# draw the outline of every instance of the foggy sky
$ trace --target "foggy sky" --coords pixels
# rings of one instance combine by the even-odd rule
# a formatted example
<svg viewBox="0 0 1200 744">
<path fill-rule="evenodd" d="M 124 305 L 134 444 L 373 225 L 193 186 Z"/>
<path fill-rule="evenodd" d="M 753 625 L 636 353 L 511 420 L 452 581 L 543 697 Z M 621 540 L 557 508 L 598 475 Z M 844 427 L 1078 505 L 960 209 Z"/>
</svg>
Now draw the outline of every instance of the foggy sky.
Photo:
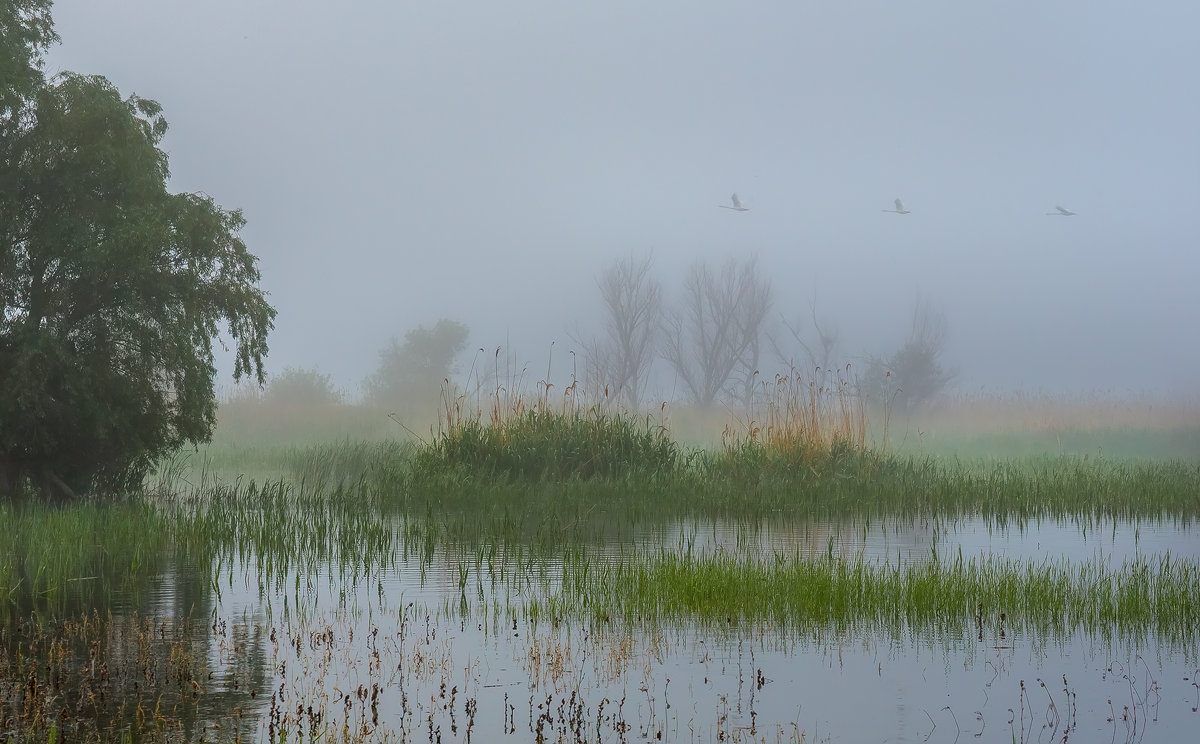
<svg viewBox="0 0 1200 744">
<path fill-rule="evenodd" d="M 946 358 L 960 390 L 1200 391 L 1199 301 L 1200 103 L 1195 76 L 1200 67 L 1200 5 L 1194 2 L 776 2 L 408 2 L 361 0 L 343 5 L 292 0 L 59 0 L 53 11 L 61 41 L 49 54 L 47 70 L 104 74 L 122 89 L 165 105 L 173 190 L 203 191 L 249 220 L 242 236 L 257 256 L 278 317 L 268 368 L 317 367 L 353 392 L 390 337 L 447 316 L 471 327 L 470 348 L 508 345 L 542 377 L 552 340 L 557 360 L 573 347 L 569 329 L 595 329 L 600 305 L 594 278 L 616 258 L 650 254 L 670 296 L 690 261 L 756 255 L 775 283 L 777 318 L 801 319 L 811 305 L 839 331 L 849 359 L 890 350 L 903 341 L 917 294 L 946 310 L 950 327 Z M 717 209 L 736 190 L 751 212 Z M 1079 213 L 1069 218 L 1045 216 L 1057 203 Z M 913 214 L 884 214 L 898 196 Z"/>
</svg>

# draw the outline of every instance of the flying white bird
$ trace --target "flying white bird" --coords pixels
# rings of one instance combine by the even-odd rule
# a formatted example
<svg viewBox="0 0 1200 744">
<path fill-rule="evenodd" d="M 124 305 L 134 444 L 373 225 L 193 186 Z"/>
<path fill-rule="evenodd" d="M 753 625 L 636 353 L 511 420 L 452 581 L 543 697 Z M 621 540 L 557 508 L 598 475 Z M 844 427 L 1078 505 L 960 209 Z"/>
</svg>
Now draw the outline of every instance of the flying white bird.
<svg viewBox="0 0 1200 744">
<path fill-rule="evenodd" d="M 1047 212 L 1046 215 L 1055 216 L 1072 216 L 1076 215 L 1076 213 L 1067 209 L 1066 209 L 1061 206 L 1055 205 L 1056 212 Z"/>
<path fill-rule="evenodd" d="M 900 214 L 907 214 L 911 213 L 910 211 L 905 209 L 901 199 L 898 198 L 894 199 L 895 209 L 886 209 L 881 211 Z"/>
<path fill-rule="evenodd" d="M 743 207 L 737 194 L 735 192 L 731 197 L 732 205 L 718 205 L 719 207 L 738 211 L 749 211 L 748 208 Z"/>
</svg>

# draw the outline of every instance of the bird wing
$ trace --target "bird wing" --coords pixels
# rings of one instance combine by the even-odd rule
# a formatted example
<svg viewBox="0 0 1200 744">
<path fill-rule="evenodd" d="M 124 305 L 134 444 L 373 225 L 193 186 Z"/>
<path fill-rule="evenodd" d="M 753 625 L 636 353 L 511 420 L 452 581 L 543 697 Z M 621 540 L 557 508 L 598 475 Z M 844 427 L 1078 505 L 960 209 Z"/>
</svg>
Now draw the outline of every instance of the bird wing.
<svg viewBox="0 0 1200 744">
<path fill-rule="evenodd" d="M 896 210 L 901 212 L 905 211 L 901 199 L 897 198 L 894 201 Z"/>
<path fill-rule="evenodd" d="M 1070 211 L 1058 205 L 1054 206 L 1061 214 L 1066 215 L 1070 215 L 1074 214 Z"/>
<path fill-rule="evenodd" d="M 732 203 L 734 208 L 741 209 L 742 205 L 738 196 L 735 192 L 731 197 Z"/>
</svg>

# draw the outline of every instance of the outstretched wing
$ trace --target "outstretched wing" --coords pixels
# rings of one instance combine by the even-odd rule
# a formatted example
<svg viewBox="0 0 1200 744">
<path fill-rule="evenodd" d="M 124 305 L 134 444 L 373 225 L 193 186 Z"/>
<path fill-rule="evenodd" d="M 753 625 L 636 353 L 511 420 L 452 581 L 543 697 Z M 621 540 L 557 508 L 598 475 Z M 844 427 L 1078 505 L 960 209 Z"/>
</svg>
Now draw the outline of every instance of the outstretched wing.
<svg viewBox="0 0 1200 744">
<path fill-rule="evenodd" d="M 741 209 L 743 208 L 738 196 L 735 192 L 731 197 L 732 203 L 735 209 Z"/>
<path fill-rule="evenodd" d="M 896 198 L 894 201 L 896 211 L 901 212 L 905 211 L 903 204 L 900 198 Z"/>
</svg>

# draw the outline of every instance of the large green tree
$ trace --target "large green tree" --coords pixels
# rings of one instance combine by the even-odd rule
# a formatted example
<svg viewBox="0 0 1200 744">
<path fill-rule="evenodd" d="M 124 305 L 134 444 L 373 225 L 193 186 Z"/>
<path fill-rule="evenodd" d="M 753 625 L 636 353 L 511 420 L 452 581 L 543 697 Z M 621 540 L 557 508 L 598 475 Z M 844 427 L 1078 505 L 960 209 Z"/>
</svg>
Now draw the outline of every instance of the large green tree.
<svg viewBox="0 0 1200 744">
<path fill-rule="evenodd" d="M 14 127 L 28 97 L 43 81 L 41 53 L 58 38 L 54 33 L 50 15 L 50 0 L 3 0 L 0 4 L 0 129 L 6 134 Z"/>
<path fill-rule="evenodd" d="M 207 196 L 167 191 L 168 159 L 159 146 L 167 128 L 158 103 L 135 96 L 123 97 L 105 77 L 64 74 L 47 81 L 40 76 L 40 53 L 53 39 L 45 3 L 27 0 L 0 9 L 0 106 L 0 328 L 0 496 L 34 489 L 55 500 L 90 492 L 115 492 L 136 486 L 160 458 L 184 444 L 206 442 L 216 421 L 214 343 L 223 329 L 233 341 L 236 378 L 252 374 L 262 383 L 266 341 L 275 313 L 259 286 L 258 262 L 239 237 L 242 213 L 222 209 Z"/>
</svg>

